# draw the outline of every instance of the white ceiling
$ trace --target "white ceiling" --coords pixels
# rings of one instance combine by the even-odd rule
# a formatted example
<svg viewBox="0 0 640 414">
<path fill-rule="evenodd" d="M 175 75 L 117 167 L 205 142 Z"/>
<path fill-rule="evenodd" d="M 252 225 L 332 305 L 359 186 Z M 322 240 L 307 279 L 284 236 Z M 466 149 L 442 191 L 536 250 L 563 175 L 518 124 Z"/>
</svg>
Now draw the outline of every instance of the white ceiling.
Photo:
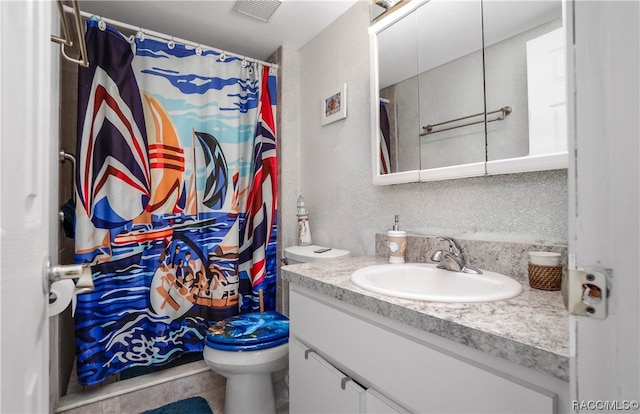
<svg viewBox="0 0 640 414">
<path fill-rule="evenodd" d="M 80 7 L 82 11 L 179 38 L 253 58 L 264 60 L 282 45 L 299 49 L 358 1 L 365 0 L 284 0 L 267 23 L 249 17 L 233 11 L 234 1 L 222 0 L 196 1 L 162 1 L 80 0 Z"/>
</svg>

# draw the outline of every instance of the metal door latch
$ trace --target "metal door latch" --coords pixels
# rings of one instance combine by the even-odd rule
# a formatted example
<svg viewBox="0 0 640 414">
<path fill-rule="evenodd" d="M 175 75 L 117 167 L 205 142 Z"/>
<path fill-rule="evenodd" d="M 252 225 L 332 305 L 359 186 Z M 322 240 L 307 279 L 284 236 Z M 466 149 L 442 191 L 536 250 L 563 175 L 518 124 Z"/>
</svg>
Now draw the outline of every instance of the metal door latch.
<svg viewBox="0 0 640 414">
<path fill-rule="evenodd" d="M 597 319 L 605 319 L 607 315 L 607 302 L 610 290 L 608 280 L 611 274 L 611 270 L 607 269 L 574 269 L 568 271 L 567 276 L 562 285 L 562 294 L 565 307 L 569 313 L 579 316 L 585 316 Z"/>
<path fill-rule="evenodd" d="M 74 279 L 76 294 L 88 293 L 94 290 L 91 268 L 89 264 L 84 264 L 62 265 L 51 266 L 49 258 L 45 258 L 43 276 L 44 276 L 45 292 L 49 292 L 51 284 L 57 281 L 65 279 Z"/>
</svg>

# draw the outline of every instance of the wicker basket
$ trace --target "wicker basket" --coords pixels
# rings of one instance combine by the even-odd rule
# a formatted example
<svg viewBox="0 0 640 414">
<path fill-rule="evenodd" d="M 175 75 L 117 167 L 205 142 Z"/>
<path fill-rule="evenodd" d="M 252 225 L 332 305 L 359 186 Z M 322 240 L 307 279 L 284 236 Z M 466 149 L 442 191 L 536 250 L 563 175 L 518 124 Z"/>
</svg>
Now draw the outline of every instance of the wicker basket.
<svg viewBox="0 0 640 414">
<path fill-rule="evenodd" d="M 529 281 L 530 286 L 533 288 L 545 290 L 560 290 L 561 286 L 563 265 L 549 266 L 537 265 L 529 263 L 528 265 Z"/>
</svg>

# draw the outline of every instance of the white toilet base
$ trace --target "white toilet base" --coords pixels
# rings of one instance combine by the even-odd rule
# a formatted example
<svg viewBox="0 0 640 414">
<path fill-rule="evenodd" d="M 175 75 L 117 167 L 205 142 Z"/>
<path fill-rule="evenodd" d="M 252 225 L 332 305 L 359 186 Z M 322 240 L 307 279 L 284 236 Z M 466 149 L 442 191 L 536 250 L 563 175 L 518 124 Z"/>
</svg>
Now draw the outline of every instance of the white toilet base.
<svg viewBox="0 0 640 414">
<path fill-rule="evenodd" d="M 275 414 L 276 412 L 271 373 L 253 373 L 251 374 L 238 374 L 228 377 L 226 385 L 224 414 Z"/>
<path fill-rule="evenodd" d="M 288 342 L 274 347 L 260 350 L 239 352 L 235 351 L 221 351 L 208 346 L 204 347 L 203 356 L 206 364 L 214 371 L 226 377 L 225 414 L 275 414 L 276 410 L 272 374 L 286 368 L 288 364 Z"/>
</svg>

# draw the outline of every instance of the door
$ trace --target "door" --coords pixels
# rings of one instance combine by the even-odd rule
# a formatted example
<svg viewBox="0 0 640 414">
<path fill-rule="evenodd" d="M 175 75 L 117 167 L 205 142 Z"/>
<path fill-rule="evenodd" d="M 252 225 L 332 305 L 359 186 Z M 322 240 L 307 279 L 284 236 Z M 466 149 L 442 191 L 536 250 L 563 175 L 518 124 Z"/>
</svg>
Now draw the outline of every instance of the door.
<svg viewBox="0 0 640 414">
<path fill-rule="evenodd" d="M 47 312 L 48 287 L 43 283 L 43 261 L 47 255 L 55 256 L 57 168 L 57 64 L 52 64 L 56 51 L 50 39 L 53 2 L 27 1 L 1 1 L 0 7 L 0 197 L 0 413 L 40 413 L 49 411 L 49 323 Z"/>
<path fill-rule="evenodd" d="M 566 116 L 566 52 L 564 40 L 566 36 L 564 28 L 559 28 L 526 42 L 528 114 L 529 118 L 529 155 L 543 155 L 567 151 Z"/>
<path fill-rule="evenodd" d="M 368 414 L 409 414 L 409 412 L 373 389 L 367 389 L 365 393 L 365 412 Z"/>
<path fill-rule="evenodd" d="M 570 154 L 576 154 L 569 168 L 569 240 L 570 266 L 595 267 L 611 269 L 608 317 L 604 321 L 581 316 L 572 317 L 572 340 L 575 356 L 572 360 L 571 382 L 573 409 L 581 412 L 638 408 L 640 383 L 639 376 L 639 304 L 640 245 L 639 241 L 640 159 L 639 95 L 640 3 L 621 1 L 574 1 L 569 1 L 575 38 L 574 52 L 567 55 L 575 72 L 575 84 L 571 86 L 570 109 Z"/>
<path fill-rule="evenodd" d="M 361 413 L 366 390 L 351 379 L 316 353 L 308 348 L 296 339 L 290 338 L 289 344 L 290 408 L 291 413 L 345 413 L 354 414 Z"/>
</svg>

